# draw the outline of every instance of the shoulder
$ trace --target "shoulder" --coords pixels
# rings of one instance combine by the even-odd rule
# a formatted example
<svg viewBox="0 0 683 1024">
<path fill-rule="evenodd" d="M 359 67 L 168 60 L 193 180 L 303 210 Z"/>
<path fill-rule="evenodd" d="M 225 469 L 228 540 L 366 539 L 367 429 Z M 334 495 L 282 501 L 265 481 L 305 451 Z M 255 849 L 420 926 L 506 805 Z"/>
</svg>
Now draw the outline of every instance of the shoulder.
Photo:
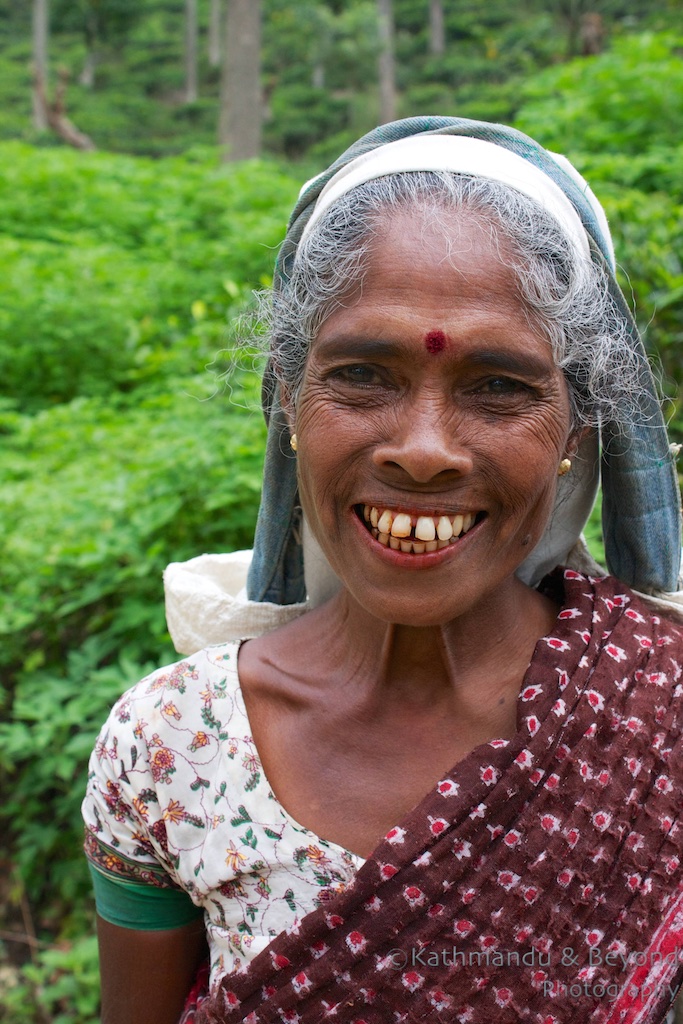
<svg viewBox="0 0 683 1024">
<path fill-rule="evenodd" d="M 215 758 L 220 745 L 233 727 L 242 732 L 245 722 L 237 666 L 239 642 L 204 649 L 193 656 L 156 670 L 125 692 L 115 704 L 101 730 L 90 760 L 90 781 L 113 796 L 126 794 L 129 803 L 143 793 L 143 800 L 163 783 L 169 783 L 180 767 L 189 772 L 195 763 L 206 763 Z"/>
<path fill-rule="evenodd" d="M 203 722 L 212 726 L 217 724 L 215 713 L 220 712 L 220 722 L 230 719 L 241 707 L 239 680 L 237 669 L 239 642 L 207 648 L 190 657 L 159 669 L 145 677 L 122 695 L 112 709 L 102 734 L 122 737 L 128 734 L 139 740 L 145 739 L 152 745 L 157 745 L 160 738 Z"/>
<path fill-rule="evenodd" d="M 654 631 L 667 630 L 674 638 L 683 639 L 683 592 L 658 596 L 644 594 L 635 590 L 616 577 L 610 575 L 600 576 L 591 576 L 570 568 L 560 570 L 564 587 L 564 603 L 572 600 L 576 592 L 588 588 L 598 614 L 603 613 L 608 619 L 612 614 L 616 620 L 623 615 L 627 621 L 641 625 L 645 624 Z"/>
<path fill-rule="evenodd" d="M 623 617 L 625 626 L 631 628 L 635 637 L 651 638 L 657 647 L 670 647 L 675 645 L 680 649 L 683 644 L 683 593 L 680 604 L 676 599 L 679 595 L 669 595 L 665 597 L 650 596 L 634 590 L 615 577 L 607 576 L 593 581 L 597 599 L 605 609 Z"/>
<path fill-rule="evenodd" d="M 114 705 L 100 733 L 90 761 L 90 776 L 109 788 L 127 792 L 132 797 L 141 792 L 145 794 L 186 774 L 201 775 L 195 766 L 215 763 L 222 743 L 236 730 L 241 735 L 248 728 L 237 668 L 239 642 L 207 648 L 190 657 L 156 670 L 125 692 Z"/>
<path fill-rule="evenodd" d="M 112 709 L 91 755 L 87 790 L 83 811 L 88 835 L 103 848 L 107 857 L 114 851 L 123 856 L 128 863 L 157 861 L 168 868 L 178 868 L 178 850 L 193 848 L 207 829 L 206 816 L 202 807 L 202 795 L 223 771 L 225 741 L 235 734 L 242 737 L 248 731 L 237 674 L 238 642 L 212 647 L 152 673 L 123 694 Z"/>
</svg>

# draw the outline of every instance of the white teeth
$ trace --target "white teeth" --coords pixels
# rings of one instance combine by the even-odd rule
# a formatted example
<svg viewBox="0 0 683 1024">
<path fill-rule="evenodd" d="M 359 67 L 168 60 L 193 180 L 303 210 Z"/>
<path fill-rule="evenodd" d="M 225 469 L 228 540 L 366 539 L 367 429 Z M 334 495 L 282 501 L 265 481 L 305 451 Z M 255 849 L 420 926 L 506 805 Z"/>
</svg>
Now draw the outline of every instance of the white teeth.
<svg viewBox="0 0 683 1024">
<path fill-rule="evenodd" d="M 393 520 L 393 516 L 391 512 L 385 509 L 378 521 L 377 526 L 380 532 L 388 534 L 391 533 L 392 524 Z"/>
<path fill-rule="evenodd" d="M 373 536 L 385 546 L 390 545 L 393 550 L 418 553 L 430 552 L 441 549 L 453 543 L 472 528 L 476 520 L 476 513 L 458 514 L 451 518 L 445 515 L 437 516 L 417 515 L 414 527 L 411 515 L 404 513 L 395 513 L 387 508 L 383 510 L 375 506 L 363 505 L 363 517 L 370 527 Z"/>
<path fill-rule="evenodd" d="M 441 516 L 437 525 L 436 532 L 439 539 L 447 541 L 453 534 L 453 527 L 450 520 L 445 516 Z"/>
<path fill-rule="evenodd" d="M 436 535 L 436 531 L 433 518 L 425 516 L 420 516 L 417 520 L 415 528 L 415 537 L 420 541 L 433 541 Z"/>
<path fill-rule="evenodd" d="M 396 538 L 406 538 L 410 536 L 412 528 L 411 519 L 409 515 L 400 512 L 394 519 L 391 528 L 391 535 Z"/>
</svg>

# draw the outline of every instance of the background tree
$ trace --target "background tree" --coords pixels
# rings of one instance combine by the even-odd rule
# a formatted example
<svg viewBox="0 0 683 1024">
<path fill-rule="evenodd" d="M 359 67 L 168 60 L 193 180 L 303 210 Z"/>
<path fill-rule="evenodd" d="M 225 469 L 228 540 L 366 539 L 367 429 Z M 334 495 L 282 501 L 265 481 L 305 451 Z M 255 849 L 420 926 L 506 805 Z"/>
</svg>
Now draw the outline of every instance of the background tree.
<svg viewBox="0 0 683 1024">
<path fill-rule="evenodd" d="M 184 68 L 185 74 L 184 97 L 185 103 L 195 103 L 198 98 L 198 13 L 197 0 L 185 0 L 184 25 Z"/>
<path fill-rule="evenodd" d="M 94 87 L 95 81 L 97 58 L 97 46 L 100 39 L 100 32 L 99 19 L 101 6 L 96 0 L 85 4 L 83 23 L 86 52 L 82 70 L 79 76 L 79 83 L 86 88 L 90 89 Z"/>
<path fill-rule="evenodd" d="M 392 0 L 377 0 L 377 6 L 379 45 L 378 67 L 379 77 L 380 107 L 380 123 L 386 123 L 396 119 L 396 91 L 394 45 L 394 21 Z"/>
<path fill-rule="evenodd" d="M 580 26 L 580 31 L 581 53 L 585 56 L 596 55 L 602 52 L 604 46 L 606 33 L 602 16 L 596 12 L 587 12 L 582 15 Z"/>
<path fill-rule="evenodd" d="M 261 142 L 262 105 L 260 76 L 261 60 L 261 0 L 228 0 L 225 22 L 225 45 L 220 94 L 219 141 L 223 151 L 223 158 L 228 161 L 235 161 L 257 157 L 260 153 Z"/>
<path fill-rule="evenodd" d="M 62 39 L 70 39 L 72 34 L 81 34 L 85 52 L 80 65 L 80 71 L 76 76 L 76 67 L 69 67 L 72 77 L 77 77 L 78 83 L 86 89 L 91 90 L 95 88 L 98 64 L 122 56 L 127 39 L 136 22 L 151 14 L 150 0 L 139 3 L 135 0 L 50 0 L 52 29 Z"/>
<path fill-rule="evenodd" d="M 208 59 L 210 67 L 219 67 L 221 62 L 222 44 L 222 21 L 223 7 L 222 0 L 210 0 L 210 7 L 208 31 Z"/>
<path fill-rule="evenodd" d="M 430 44 L 429 48 L 431 53 L 438 56 L 444 54 L 445 50 L 445 20 L 444 15 L 443 0 L 429 0 L 429 38 Z"/>
<path fill-rule="evenodd" d="M 48 47 L 49 21 L 48 0 L 33 0 L 32 17 L 32 53 L 34 82 L 33 91 L 33 119 L 34 127 L 39 131 L 46 131 L 48 127 L 48 119 L 45 104 L 45 95 L 48 84 Z"/>
</svg>

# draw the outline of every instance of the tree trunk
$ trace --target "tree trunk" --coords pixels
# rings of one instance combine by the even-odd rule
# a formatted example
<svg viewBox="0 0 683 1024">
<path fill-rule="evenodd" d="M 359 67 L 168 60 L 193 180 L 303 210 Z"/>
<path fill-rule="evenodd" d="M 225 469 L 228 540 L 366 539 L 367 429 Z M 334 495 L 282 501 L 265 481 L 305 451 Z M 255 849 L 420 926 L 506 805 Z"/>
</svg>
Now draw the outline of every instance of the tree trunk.
<svg viewBox="0 0 683 1024">
<path fill-rule="evenodd" d="M 314 66 L 312 72 L 311 81 L 313 88 L 322 90 L 325 85 L 325 67 L 322 61 L 317 61 Z"/>
<path fill-rule="evenodd" d="M 96 148 L 92 139 L 76 127 L 66 115 L 66 91 L 68 79 L 68 72 L 63 68 L 58 71 L 58 82 L 53 103 L 49 102 L 44 81 L 39 74 L 35 74 L 35 89 L 42 109 L 45 114 L 47 125 L 61 138 L 70 145 L 78 149 L 92 151 Z"/>
<path fill-rule="evenodd" d="M 581 52 L 583 56 L 597 55 L 603 52 L 605 40 L 605 27 L 601 14 L 596 12 L 586 12 L 581 16 L 580 28 Z"/>
<path fill-rule="evenodd" d="M 94 87 L 97 62 L 96 55 L 93 50 L 87 50 L 83 67 L 78 78 L 79 84 L 85 88 L 90 89 Z"/>
<path fill-rule="evenodd" d="M 565 21 L 567 32 L 567 56 L 571 58 L 577 55 L 580 33 L 580 26 L 581 16 L 586 5 L 583 0 L 556 0 L 554 5 Z"/>
<path fill-rule="evenodd" d="M 99 36 L 98 10 L 90 5 L 85 13 L 84 31 L 86 50 L 86 55 L 83 67 L 79 77 L 79 83 L 86 88 L 92 89 L 94 87 L 97 62 L 97 51 Z"/>
<path fill-rule="evenodd" d="M 260 153 L 261 137 L 262 103 L 260 79 L 261 35 L 261 0 L 228 0 L 227 9 L 225 45 L 221 82 L 219 141 L 223 149 L 224 161 L 235 161 L 257 157 Z"/>
<path fill-rule="evenodd" d="M 185 72 L 184 102 L 193 104 L 198 98 L 198 23 L 197 0 L 185 0 L 184 62 Z"/>
<path fill-rule="evenodd" d="M 396 119 L 396 98 L 395 75 L 394 46 L 394 28 L 392 0 L 377 0 L 377 5 L 380 48 L 378 65 L 380 92 L 380 123 L 386 123 Z"/>
<path fill-rule="evenodd" d="M 221 63 L 222 47 L 222 0 L 210 0 L 210 10 L 208 40 L 208 56 L 210 67 L 219 67 Z"/>
<path fill-rule="evenodd" d="M 445 52 L 445 25 L 443 5 L 443 0 L 430 0 L 429 23 L 430 32 L 429 35 L 429 48 L 431 53 L 435 55 L 443 55 Z"/>
<path fill-rule="evenodd" d="M 44 98 L 44 91 L 48 78 L 48 45 L 49 23 L 48 0 L 33 0 L 32 25 L 32 51 L 34 84 L 33 91 L 33 119 L 34 127 L 39 131 L 46 131 L 48 127 L 48 118 Z"/>
</svg>

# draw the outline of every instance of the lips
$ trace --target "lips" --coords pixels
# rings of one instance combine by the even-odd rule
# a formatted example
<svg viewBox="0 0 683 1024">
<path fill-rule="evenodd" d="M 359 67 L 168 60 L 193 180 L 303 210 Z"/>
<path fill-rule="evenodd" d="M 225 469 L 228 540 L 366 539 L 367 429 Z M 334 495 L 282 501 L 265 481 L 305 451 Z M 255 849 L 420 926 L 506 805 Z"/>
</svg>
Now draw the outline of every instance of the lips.
<svg viewBox="0 0 683 1024">
<path fill-rule="evenodd" d="M 478 522 L 483 518 L 484 512 L 468 511 L 456 514 L 438 513 L 434 515 L 414 514 L 389 508 L 366 505 L 358 505 L 356 511 L 358 516 L 379 543 L 405 553 L 422 554 L 442 549 L 454 544 Z"/>
</svg>

